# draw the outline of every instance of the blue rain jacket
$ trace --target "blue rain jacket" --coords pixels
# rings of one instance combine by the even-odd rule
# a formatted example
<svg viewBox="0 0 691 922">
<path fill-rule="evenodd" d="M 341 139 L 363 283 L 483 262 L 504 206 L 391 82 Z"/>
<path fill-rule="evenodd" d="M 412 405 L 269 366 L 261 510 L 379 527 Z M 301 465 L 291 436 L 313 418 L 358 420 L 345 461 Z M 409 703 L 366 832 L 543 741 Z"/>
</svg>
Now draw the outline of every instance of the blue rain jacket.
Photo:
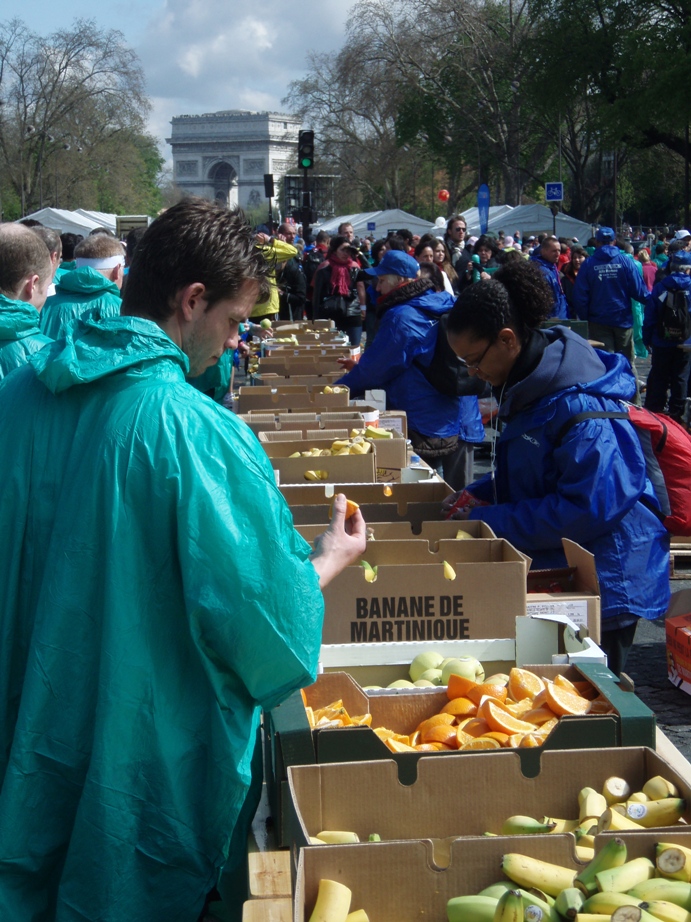
<svg viewBox="0 0 691 922">
<path fill-rule="evenodd" d="M 39 330 L 39 313 L 35 307 L 25 302 L 12 300 L 0 294 L 0 379 L 16 368 L 26 363 L 30 355 L 40 350 L 52 341 Z"/>
<path fill-rule="evenodd" d="M 276 487 L 270 462 L 244 423 L 184 382 L 188 359 L 154 322 L 125 316 L 97 323 L 77 321 L 65 340 L 54 343 L 0 383 L 0 429 L 13 432 L 12 451 L 0 453 L 0 784 L 0 919 L 30 922 L 131 922 L 144 919 L 195 922 L 226 858 L 234 826 L 246 795 L 261 705 L 270 708 L 315 679 L 324 605 L 308 544 L 294 531 L 291 513 Z"/>
<path fill-rule="evenodd" d="M 593 255 L 586 259 L 579 270 L 573 290 L 573 302 L 579 319 L 619 328 L 629 328 L 633 327 L 632 299 L 643 303 L 647 300 L 648 292 L 634 259 L 612 244 L 596 248 Z"/>
<path fill-rule="evenodd" d="M 568 318 L 568 304 L 561 283 L 561 274 L 556 264 L 551 263 L 545 260 L 539 255 L 540 251 L 538 247 L 529 258 L 536 263 L 549 286 L 552 292 L 554 300 L 554 305 L 552 317 L 562 319 Z"/>
<path fill-rule="evenodd" d="M 355 367 L 336 383 L 350 387 L 352 395 L 360 394 L 369 389 L 382 388 L 386 391 L 388 408 L 404 410 L 407 414 L 409 428 L 423 435 L 444 438 L 458 435 L 462 440 L 470 442 L 483 442 L 484 430 L 476 396 L 452 397 L 440 394 L 413 363 L 416 358 L 428 365 L 434 353 L 439 325 L 428 313 L 440 315 L 449 312 L 455 302 L 455 297 L 445 292 L 438 293 L 428 290 L 404 303 L 389 308 L 383 315 L 374 341 L 366 350 Z"/>
<path fill-rule="evenodd" d="M 99 272 L 88 266 L 75 269 L 64 273 L 55 281 L 56 294 L 48 298 L 41 312 L 41 329 L 44 334 L 55 340 L 63 338 L 72 321 L 87 314 L 97 319 L 119 316 L 122 302 L 120 291 L 115 283 L 107 279 Z"/>
<path fill-rule="evenodd" d="M 685 291 L 688 305 L 691 309 L 691 276 L 681 272 L 676 272 L 669 275 L 656 284 L 646 300 L 643 327 L 643 341 L 647 347 L 652 346 L 673 349 L 678 348 L 678 343 L 671 343 L 659 335 L 657 328 L 659 315 L 662 309 L 664 302 L 660 300 L 661 296 L 665 296 L 668 291 L 676 289 L 681 289 Z M 691 337 L 685 341 L 687 345 L 691 345 Z"/>
<path fill-rule="evenodd" d="M 532 557 L 534 568 L 565 566 L 561 537 L 575 541 L 594 554 L 600 584 L 603 630 L 618 626 L 617 619 L 626 614 L 652 619 L 665 615 L 669 598 L 669 536 L 659 519 L 637 499 L 644 493 L 656 502 L 637 435 L 629 421 L 592 419 L 575 424 L 557 445 L 557 437 L 565 421 L 586 410 L 621 410 L 618 400 L 630 400 L 636 389 L 626 357 L 593 350 L 587 341 L 559 325 L 546 332 L 551 340 L 535 370 L 504 393 L 499 416 L 506 424 L 497 446 L 496 505 L 475 508 L 469 518 L 485 520 L 498 534 Z M 467 488 L 486 502 L 494 501 L 491 474 Z"/>
</svg>

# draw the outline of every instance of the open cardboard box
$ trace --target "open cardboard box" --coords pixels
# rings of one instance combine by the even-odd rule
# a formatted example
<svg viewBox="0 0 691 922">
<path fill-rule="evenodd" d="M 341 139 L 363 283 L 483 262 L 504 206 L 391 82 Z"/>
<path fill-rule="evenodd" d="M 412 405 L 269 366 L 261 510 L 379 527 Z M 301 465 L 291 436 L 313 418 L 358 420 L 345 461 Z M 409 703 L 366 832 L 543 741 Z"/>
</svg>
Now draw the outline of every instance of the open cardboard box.
<svg viewBox="0 0 691 922">
<path fill-rule="evenodd" d="M 366 550 L 366 562 L 378 569 L 376 582 L 366 582 L 364 568 L 358 563 L 345 568 L 324 589 L 326 611 L 323 630 L 323 644 L 365 644 L 410 641 L 433 641 L 460 640 L 511 636 L 515 628 L 515 618 L 526 613 L 525 583 L 528 566 L 528 559 L 504 539 L 458 540 L 454 538 L 440 538 L 434 551 L 425 539 L 369 541 Z M 445 579 L 443 562 L 450 564 L 456 575 L 453 580 Z"/>
<path fill-rule="evenodd" d="M 544 570 L 531 570 L 528 575 L 527 585 L 528 589 L 527 608 L 529 614 L 562 615 L 567 616 L 575 624 L 585 626 L 596 642 L 600 641 L 600 591 L 594 556 L 579 545 L 567 539 L 562 539 L 565 554 L 568 564 L 567 568 Z"/>
<path fill-rule="evenodd" d="M 672 595 L 665 622 L 668 677 L 672 684 L 687 694 L 691 696 L 691 590 L 686 589 L 676 592 Z"/>
<path fill-rule="evenodd" d="M 293 453 L 313 447 L 326 450 L 331 448 L 332 439 L 324 441 L 309 438 L 305 441 L 284 441 L 262 443 L 274 469 L 279 474 L 279 483 L 301 484 L 306 482 L 305 471 L 319 471 L 328 475 L 321 478 L 325 482 L 339 482 L 345 479 L 354 482 L 374 483 L 375 479 L 376 456 L 372 450 L 368 454 L 348 455 L 334 455 L 314 457 L 290 457 Z"/>
<path fill-rule="evenodd" d="M 487 524 L 478 520 L 454 521 L 440 521 L 421 522 L 415 528 L 410 521 L 383 522 L 367 523 L 368 540 L 410 540 L 415 538 L 427 540 L 431 552 L 437 550 L 439 539 L 456 539 L 459 532 L 464 532 L 472 538 L 494 539 L 497 535 Z M 316 537 L 323 533 L 323 525 L 296 525 L 297 530 L 309 543 L 313 543 Z"/>
<path fill-rule="evenodd" d="M 297 692 L 276 708 L 264 714 L 265 753 L 265 777 L 280 843 L 289 845 L 287 770 L 289 766 L 393 759 L 398 764 L 401 783 L 410 785 L 417 777 L 417 764 L 420 758 L 447 759 L 459 755 L 450 751 L 427 754 L 416 752 L 392 753 L 369 727 L 327 728 L 311 730 L 301 693 Z M 655 747 L 655 715 L 634 694 L 619 685 L 615 675 L 600 663 L 582 663 L 577 666 L 536 665 L 531 668 L 540 675 L 553 679 L 558 673 L 573 681 L 587 679 L 611 705 L 612 713 L 562 717 L 542 747 L 515 750 L 524 776 L 533 777 L 539 774 L 541 754 L 550 750 L 597 749 L 626 746 Z M 400 734 L 409 734 L 425 719 L 439 712 L 447 699 L 445 689 L 396 695 L 367 694 L 346 673 L 325 673 L 303 691 L 308 705 L 316 709 L 341 698 L 348 713 L 355 715 L 372 713 L 372 727 L 384 726 Z M 463 753 L 468 759 L 476 759 L 480 752 Z M 502 750 L 495 750 L 483 756 L 502 756 Z M 450 796 L 460 796 L 457 790 Z"/>
<path fill-rule="evenodd" d="M 260 432 L 259 441 L 263 443 L 288 442 L 299 442 L 309 446 L 310 440 L 322 442 L 326 440 L 348 439 L 349 432 L 346 428 L 314 429 L 301 429 L 298 422 L 295 429 L 289 428 L 289 424 L 279 430 Z"/>
<path fill-rule="evenodd" d="M 347 388 L 337 393 L 324 394 L 323 385 L 315 386 L 283 384 L 275 386 L 240 386 L 237 409 L 240 414 L 259 409 L 265 411 L 294 410 L 311 411 L 348 406 L 349 392 Z"/>
<path fill-rule="evenodd" d="M 397 469 L 406 468 L 407 458 L 406 441 L 399 432 L 395 432 L 392 438 L 376 438 L 368 439 L 372 446 L 372 451 L 375 456 L 375 468 Z M 320 433 L 317 441 L 310 433 L 301 443 L 299 437 L 294 436 L 291 440 L 289 431 L 282 430 L 270 437 L 260 440 L 261 442 L 274 442 L 289 441 L 295 446 L 292 451 L 308 450 L 310 448 L 330 449 L 333 441 L 337 438 L 342 439 L 349 439 L 351 430 L 356 428 L 365 430 L 364 422 L 361 426 L 352 426 L 348 429 L 344 428 L 341 435 L 333 437 L 327 434 Z M 270 457 L 274 456 L 267 450 Z"/>
<path fill-rule="evenodd" d="M 334 385 L 338 379 L 343 376 L 341 372 L 325 372 L 318 375 L 314 374 L 300 375 L 280 375 L 273 372 L 267 373 L 260 371 L 254 375 L 255 386 L 267 386 L 274 387 L 285 384 L 294 385 L 302 385 L 310 388 L 317 386 Z"/>
<path fill-rule="evenodd" d="M 294 893 L 294 922 L 307 922 L 313 910 L 320 880 L 324 878 L 341 882 L 352 890 L 351 910 L 364 909 L 373 922 L 421 922 L 445 922 L 447 901 L 457 896 L 475 894 L 503 877 L 500 869 L 503 854 L 515 852 L 524 854 L 549 862 L 579 870 L 584 866 L 575 858 L 573 837 L 564 835 L 518 837 L 488 837 L 454 840 L 442 851 L 443 842 L 426 840 L 348 845 L 307 847 L 300 851 Z M 625 834 L 629 857 L 646 857 L 654 861 L 659 831 Z M 691 835 L 674 833 L 675 840 L 690 847 Z M 464 796 L 462 790 L 450 790 L 449 798 Z"/>
<path fill-rule="evenodd" d="M 674 784 L 688 804 L 685 820 L 691 820 L 691 779 L 683 778 L 664 760 L 648 747 L 623 747 L 602 749 L 554 750 L 541 753 L 538 776 L 525 777 L 518 751 L 507 751 L 460 754 L 442 759 L 423 757 L 417 762 L 415 780 L 404 784 L 399 778 L 399 767 L 394 760 L 293 766 L 287 769 L 294 841 L 301 847 L 322 830 L 345 830 L 355 832 L 364 843 L 370 833 L 378 833 L 383 841 L 413 839 L 481 836 L 486 832 L 500 833 L 503 822 L 512 815 L 524 815 L 539 819 L 545 815 L 570 819 L 579 817 L 578 792 L 587 785 L 601 792 L 604 781 L 612 775 L 626 779 L 633 791 L 640 791 L 646 781 L 659 774 Z M 451 792 L 462 792 L 462 796 L 450 796 Z"/>
</svg>

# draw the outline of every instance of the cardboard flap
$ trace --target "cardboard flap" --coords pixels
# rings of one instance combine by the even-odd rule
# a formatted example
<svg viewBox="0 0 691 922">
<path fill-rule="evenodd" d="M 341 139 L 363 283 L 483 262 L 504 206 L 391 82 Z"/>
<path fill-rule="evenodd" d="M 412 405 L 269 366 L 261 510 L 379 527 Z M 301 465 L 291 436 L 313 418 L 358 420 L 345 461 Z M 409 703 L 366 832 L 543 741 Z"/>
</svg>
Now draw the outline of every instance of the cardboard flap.
<svg viewBox="0 0 691 922">
<path fill-rule="evenodd" d="M 666 614 L 666 618 L 676 617 L 684 614 L 691 613 L 691 589 L 683 589 L 672 594 L 670 600 L 669 606 Z"/>
<path fill-rule="evenodd" d="M 596 595 L 600 595 L 600 590 L 594 555 L 589 552 L 575 542 L 563 537 L 562 542 L 566 558 L 570 567 L 575 567 L 578 572 L 578 578 L 582 588 Z"/>
</svg>

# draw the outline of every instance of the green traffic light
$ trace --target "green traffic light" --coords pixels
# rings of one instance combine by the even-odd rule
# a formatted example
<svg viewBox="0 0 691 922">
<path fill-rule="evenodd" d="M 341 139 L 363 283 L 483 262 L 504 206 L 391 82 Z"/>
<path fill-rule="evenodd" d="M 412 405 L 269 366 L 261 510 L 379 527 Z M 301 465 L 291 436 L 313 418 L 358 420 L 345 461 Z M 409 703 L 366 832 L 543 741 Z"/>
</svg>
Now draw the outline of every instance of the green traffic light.
<svg viewBox="0 0 691 922">
<path fill-rule="evenodd" d="M 303 157 L 301 160 L 301 166 L 304 168 L 309 168 L 311 167 L 313 162 L 311 158 L 307 157 Z"/>
</svg>

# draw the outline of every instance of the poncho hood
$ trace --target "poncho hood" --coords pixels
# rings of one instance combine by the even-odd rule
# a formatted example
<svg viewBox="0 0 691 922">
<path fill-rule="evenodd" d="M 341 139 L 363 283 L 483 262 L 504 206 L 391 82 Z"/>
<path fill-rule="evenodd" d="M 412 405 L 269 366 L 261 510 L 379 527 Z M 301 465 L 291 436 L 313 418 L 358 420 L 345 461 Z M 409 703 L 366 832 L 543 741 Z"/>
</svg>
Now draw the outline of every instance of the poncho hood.
<svg viewBox="0 0 691 922">
<path fill-rule="evenodd" d="M 121 316 L 96 322 L 88 319 L 75 321 L 68 329 L 66 336 L 30 359 L 38 377 L 55 395 L 73 386 L 90 382 L 132 368 L 140 367 L 162 359 L 168 359 L 178 366 L 181 380 L 189 372 L 188 358 L 157 324 L 147 319 Z"/>
<path fill-rule="evenodd" d="M 120 297 L 120 291 L 117 285 L 93 268 L 87 266 L 64 272 L 57 281 L 56 288 L 58 292 L 69 292 L 74 294 L 91 295 L 96 295 L 103 292 L 109 292 Z"/>
<path fill-rule="evenodd" d="M 39 312 L 34 306 L 25 302 L 10 299 L 0 294 L 0 340 L 6 341 L 19 340 L 31 335 L 39 333 Z"/>
</svg>

